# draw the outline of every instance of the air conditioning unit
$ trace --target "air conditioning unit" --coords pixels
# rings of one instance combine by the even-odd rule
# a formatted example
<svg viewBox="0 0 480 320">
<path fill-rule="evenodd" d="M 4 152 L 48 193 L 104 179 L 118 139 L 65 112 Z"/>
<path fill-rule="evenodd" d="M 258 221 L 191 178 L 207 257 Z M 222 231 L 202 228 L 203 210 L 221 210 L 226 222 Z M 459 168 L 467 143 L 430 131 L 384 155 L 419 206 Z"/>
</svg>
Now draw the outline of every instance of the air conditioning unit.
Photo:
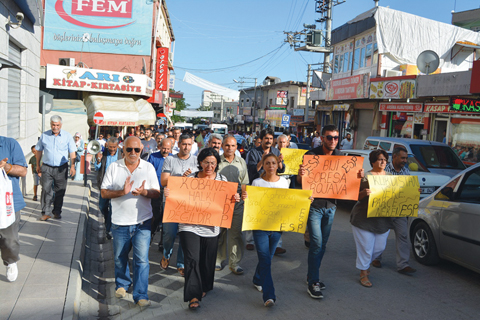
<svg viewBox="0 0 480 320">
<path fill-rule="evenodd" d="M 59 65 L 67 66 L 71 66 L 74 67 L 75 65 L 75 59 L 73 58 L 59 58 Z"/>
<path fill-rule="evenodd" d="M 404 74 L 400 71 L 390 70 L 385 70 L 385 77 L 394 77 L 401 76 Z"/>
</svg>

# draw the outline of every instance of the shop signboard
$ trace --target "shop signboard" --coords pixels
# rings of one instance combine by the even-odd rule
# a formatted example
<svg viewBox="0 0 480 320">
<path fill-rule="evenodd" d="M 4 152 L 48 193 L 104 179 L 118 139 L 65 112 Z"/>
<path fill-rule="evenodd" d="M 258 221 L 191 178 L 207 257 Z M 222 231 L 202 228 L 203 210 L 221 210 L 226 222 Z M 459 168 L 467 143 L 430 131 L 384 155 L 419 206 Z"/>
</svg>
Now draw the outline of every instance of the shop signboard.
<svg viewBox="0 0 480 320">
<path fill-rule="evenodd" d="M 106 1 L 96 0 L 45 0 L 45 7 L 43 49 L 50 50 L 108 53 L 117 54 L 151 56 L 151 37 L 152 23 L 153 1 L 129 0 L 110 0 Z"/>
<path fill-rule="evenodd" d="M 363 74 L 344 78 L 332 80 L 328 81 L 326 91 L 327 91 L 326 98 L 327 101 L 337 100 L 360 99 L 364 98 L 368 98 L 368 94 L 369 74 Z"/>
<path fill-rule="evenodd" d="M 293 109 L 293 115 L 296 116 L 303 116 L 305 113 L 305 109 Z"/>
<path fill-rule="evenodd" d="M 287 105 L 288 101 L 288 91 L 277 91 L 276 105 L 280 105 L 284 106 Z"/>
<path fill-rule="evenodd" d="M 167 48 L 161 47 L 157 49 L 156 74 L 156 89 L 160 91 L 167 91 L 168 89 L 169 74 L 168 65 L 168 55 L 169 49 Z"/>
<path fill-rule="evenodd" d="M 266 110 L 266 113 L 265 120 L 269 120 L 270 122 L 281 123 L 282 119 L 282 117 L 285 113 L 285 110 Z"/>
<path fill-rule="evenodd" d="M 420 103 L 380 103 L 379 106 L 379 110 L 382 111 L 405 112 L 422 112 L 422 104 Z"/>
<path fill-rule="evenodd" d="M 304 116 L 295 116 L 295 115 L 290 117 L 290 126 L 293 127 L 297 126 L 299 123 L 304 122 Z"/>
<path fill-rule="evenodd" d="M 451 100 L 450 106 L 450 110 L 459 112 L 464 113 L 471 113 L 480 114 L 480 99 L 463 98 L 459 97 L 452 97 Z"/>
<path fill-rule="evenodd" d="M 370 90 L 370 99 L 410 99 L 415 98 L 416 84 L 416 79 L 392 80 L 376 81 L 376 79 L 371 79 Z"/>
<path fill-rule="evenodd" d="M 331 110 L 336 111 L 348 111 L 348 110 L 350 106 L 350 104 L 335 104 L 334 106 L 333 104 L 333 109 Z"/>
<path fill-rule="evenodd" d="M 46 70 L 46 88 L 56 89 L 82 91 L 99 92 L 118 94 L 136 95 L 145 96 L 152 96 L 153 90 L 153 80 L 146 75 L 111 71 L 106 70 L 90 69 L 75 67 L 48 64 Z"/>
<path fill-rule="evenodd" d="M 242 108 L 243 114 L 244 115 L 252 115 L 252 108 L 250 107 L 244 107 Z"/>
<path fill-rule="evenodd" d="M 427 113 L 439 113 L 466 114 L 476 114 L 476 112 L 465 112 L 457 110 L 451 110 L 450 108 L 450 104 L 448 103 L 425 103 L 424 112 Z"/>
</svg>

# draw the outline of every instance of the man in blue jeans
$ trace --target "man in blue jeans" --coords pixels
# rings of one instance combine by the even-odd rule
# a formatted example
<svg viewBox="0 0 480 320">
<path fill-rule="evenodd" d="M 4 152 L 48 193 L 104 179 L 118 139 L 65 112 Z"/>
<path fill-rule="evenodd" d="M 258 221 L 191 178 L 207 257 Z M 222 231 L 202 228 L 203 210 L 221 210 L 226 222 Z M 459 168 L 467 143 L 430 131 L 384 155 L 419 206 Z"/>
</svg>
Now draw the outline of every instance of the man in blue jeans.
<svg viewBox="0 0 480 320">
<path fill-rule="evenodd" d="M 111 164 L 106 171 L 101 188 L 101 194 L 103 199 L 111 199 L 112 209 L 112 227 L 115 268 L 116 298 L 124 298 L 128 289 L 133 285 L 133 301 L 141 307 L 150 305 L 148 294 L 149 261 L 148 254 L 151 236 L 151 222 L 153 215 L 152 210 L 151 199 L 160 197 L 160 189 L 155 170 L 152 164 L 139 158 L 143 147 L 139 137 L 129 137 L 125 140 L 123 150 L 126 157 Z M 129 251 L 133 248 L 133 282 L 131 278 L 128 260 Z"/>
<path fill-rule="evenodd" d="M 325 289 L 325 284 L 319 281 L 319 270 L 325 251 L 333 222 L 336 209 L 336 200 L 332 199 L 325 199 L 315 198 L 310 208 L 307 226 L 310 236 L 310 243 L 308 257 L 308 271 L 307 275 L 308 287 L 307 291 L 312 298 L 319 299 L 324 298 L 321 290 Z M 339 135 L 338 128 L 334 125 L 327 125 L 322 130 L 322 134 L 321 138 L 322 144 L 318 147 L 313 149 L 306 153 L 306 155 L 342 155 L 336 148 L 338 143 Z M 297 178 L 297 183 L 302 184 L 302 178 L 306 173 L 304 166 L 301 164 Z"/>
</svg>

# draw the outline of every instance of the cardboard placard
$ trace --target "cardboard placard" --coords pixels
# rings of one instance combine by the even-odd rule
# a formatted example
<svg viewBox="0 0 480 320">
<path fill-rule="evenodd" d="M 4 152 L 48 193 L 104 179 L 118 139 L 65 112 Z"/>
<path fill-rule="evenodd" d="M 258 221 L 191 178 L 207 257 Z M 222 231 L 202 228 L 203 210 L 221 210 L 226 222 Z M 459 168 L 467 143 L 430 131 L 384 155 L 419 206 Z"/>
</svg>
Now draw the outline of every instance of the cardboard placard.
<svg viewBox="0 0 480 320">
<path fill-rule="evenodd" d="M 311 201 L 310 198 L 312 194 L 311 190 L 288 189 L 247 186 L 246 189 L 248 196 L 245 203 L 242 227 L 242 231 L 247 230 L 252 230 L 275 231 L 304 233 L 306 228 Z"/>
<path fill-rule="evenodd" d="M 338 199 L 349 200 L 358 200 L 358 196 L 360 185 L 360 180 L 357 173 L 363 168 L 363 157 L 347 156 L 305 155 L 303 162 L 306 172 L 302 179 L 302 189 L 307 190 L 312 190 L 314 198 Z"/>
<path fill-rule="evenodd" d="M 283 148 L 282 147 L 281 154 L 283 155 L 283 159 L 285 166 L 285 172 L 280 175 L 298 175 L 299 166 L 303 163 L 303 156 L 308 150 L 299 149 Z"/>
<path fill-rule="evenodd" d="M 418 209 L 420 197 L 418 176 L 394 175 L 368 175 L 369 188 L 372 192 L 369 196 L 368 211 L 367 217 L 414 217 L 418 216 Z"/>
<path fill-rule="evenodd" d="M 195 224 L 209 226 L 217 226 L 230 229 L 235 202 L 233 198 L 237 191 L 237 183 L 198 178 L 175 177 L 170 176 L 168 180 L 169 195 L 166 199 L 163 222 L 167 222 L 190 224 Z"/>
</svg>

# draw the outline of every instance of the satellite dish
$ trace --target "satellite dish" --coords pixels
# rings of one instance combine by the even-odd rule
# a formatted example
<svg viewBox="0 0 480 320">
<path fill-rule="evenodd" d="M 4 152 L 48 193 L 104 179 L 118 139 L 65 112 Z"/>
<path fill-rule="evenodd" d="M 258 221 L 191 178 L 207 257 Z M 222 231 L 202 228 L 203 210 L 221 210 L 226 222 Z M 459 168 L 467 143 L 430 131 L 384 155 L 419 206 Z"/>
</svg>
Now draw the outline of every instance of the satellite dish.
<svg viewBox="0 0 480 320">
<path fill-rule="evenodd" d="M 425 50 L 427 51 L 424 51 L 418 56 L 417 61 L 417 68 L 423 73 L 427 75 L 432 73 L 436 71 L 439 65 L 439 57 L 434 51 L 430 50 Z"/>
</svg>

